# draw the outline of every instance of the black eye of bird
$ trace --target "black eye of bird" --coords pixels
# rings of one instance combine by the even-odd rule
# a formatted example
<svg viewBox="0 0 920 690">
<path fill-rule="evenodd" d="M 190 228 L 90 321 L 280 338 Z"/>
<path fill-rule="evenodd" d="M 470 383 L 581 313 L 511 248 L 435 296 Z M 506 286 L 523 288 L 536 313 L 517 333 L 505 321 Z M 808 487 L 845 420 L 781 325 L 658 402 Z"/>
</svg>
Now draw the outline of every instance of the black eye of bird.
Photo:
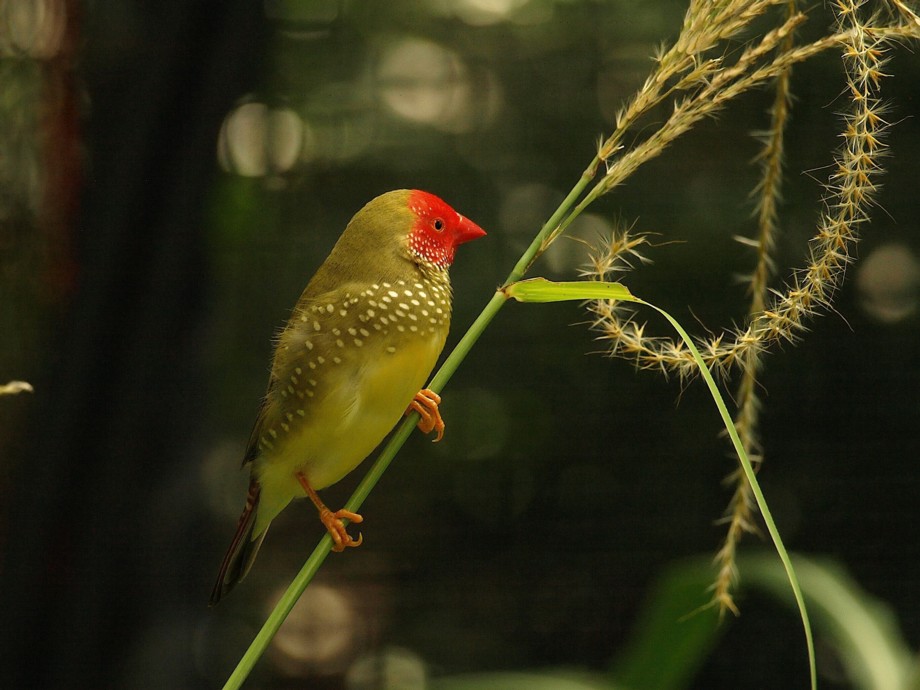
<svg viewBox="0 0 920 690">
<path fill-rule="evenodd" d="M 438 218 L 433 221 L 432 225 L 435 230 L 439 232 L 443 230 L 444 226 L 444 223 L 442 219 Z"/>
</svg>

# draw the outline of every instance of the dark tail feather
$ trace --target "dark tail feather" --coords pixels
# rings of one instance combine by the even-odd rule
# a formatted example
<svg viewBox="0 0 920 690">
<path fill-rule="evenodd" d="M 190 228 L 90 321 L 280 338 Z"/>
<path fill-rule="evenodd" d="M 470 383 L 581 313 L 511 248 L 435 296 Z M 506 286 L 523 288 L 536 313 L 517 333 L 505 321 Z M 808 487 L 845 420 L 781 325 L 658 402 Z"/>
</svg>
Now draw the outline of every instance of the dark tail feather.
<svg viewBox="0 0 920 690">
<path fill-rule="evenodd" d="M 260 491 L 260 485 L 252 479 L 249 489 L 245 506 L 239 520 L 237 530 L 229 548 L 220 567 L 217 579 L 211 594 L 209 605 L 214 606 L 239 582 L 243 580 L 251 568 L 267 530 L 253 541 L 252 536 L 259 499 Z"/>
</svg>

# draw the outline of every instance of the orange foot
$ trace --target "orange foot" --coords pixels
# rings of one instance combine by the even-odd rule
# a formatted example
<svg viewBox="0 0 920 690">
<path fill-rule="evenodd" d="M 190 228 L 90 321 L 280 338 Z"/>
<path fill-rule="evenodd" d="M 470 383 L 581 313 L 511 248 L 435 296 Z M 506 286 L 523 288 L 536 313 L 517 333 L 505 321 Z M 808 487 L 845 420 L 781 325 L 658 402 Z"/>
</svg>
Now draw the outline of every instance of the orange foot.
<svg viewBox="0 0 920 690">
<path fill-rule="evenodd" d="M 334 513 L 324 504 L 303 473 L 299 472 L 294 475 L 318 510 L 320 520 L 326 528 L 334 543 L 332 550 L 336 552 L 342 552 L 347 547 L 357 547 L 363 543 L 363 535 L 359 534 L 358 540 L 354 540 L 347 532 L 343 519 L 356 523 L 363 523 L 363 517 L 359 514 L 343 509 Z"/>
<path fill-rule="evenodd" d="M 343 518 L 355 523 L 362 523 L 363 517 L 359 514 L 342 509 L 334 513 L 325 507 L 319 511 L 320 520 L 324 525 L 332 538 L 334 543 L 332 550 L 336 552 L 340 552 L 344 551 L 346 547 L 355 547 L 360 546 L 363 542 L 363 536 L 361 533 L 356 541 L 347 533 L 345 524 L 342 521 Z"/>
<path fill-rule="evenodd" d="M 443 438 L 445 425 L 438 408 L 442 398 L 436 393 L 428 389 L 421 389 L 407 408 L 406 415 L 413 411 L 418 413 L 421 417 L 417 427 L 426 434 L 436 430 L 436 437 L 432 442 L 438 442 Z"/>
</svg>

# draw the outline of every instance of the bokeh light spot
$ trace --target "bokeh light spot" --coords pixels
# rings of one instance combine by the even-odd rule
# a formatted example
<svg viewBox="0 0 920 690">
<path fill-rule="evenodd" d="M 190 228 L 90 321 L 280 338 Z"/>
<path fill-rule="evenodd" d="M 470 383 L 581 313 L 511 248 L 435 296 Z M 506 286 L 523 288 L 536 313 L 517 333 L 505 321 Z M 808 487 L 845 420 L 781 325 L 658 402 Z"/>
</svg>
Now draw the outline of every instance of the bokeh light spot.
<svg viewBox="0 0 920 690">
<path fill-rule="evenodd" d="M 467 23 L 474 26 L 486 26 L 509 20 L 517 10 L 528 4 L 529 0 L 461 0 L 454 5 L 453 10 L 457 17 Z"/>
<path fill-rule="evenodd" d="M 64 0 L 7 0 L 0 3 L 0 54 L 11 55 L 25 55 L 37 59 L 50 59 L 60 51 L 67 24 L 67 14 Z"/>
<path fill-rule="evenodd" d="M 262 102 L 247 102 L 240 105 L 227 115 L 220 131 L 218 142 L 218 160 L 223 170 L 247 177 L 259 177 L 287 172 L 299 160 L 305 137 L 303 122 L 294 111 L 286 108 L 272 109 Z"/>
<path fill-rule="evenodd" d="M 306 675 L 312 673 L 328 674 L 343 672 L 354 655 L 358 636 L 358 619 L 346 596 L 339 590 L 324 584 L 314 582 L 303 594 L 274 638 L 270 647 L 272 660 L 288 676 Z M 283 590 L 279 590 L 272 599 L 272 605 L 280 598 Z"/>
<path fill-rule="evenodd" d="M 896 323 L 916 313 L 920 291 L 920 262 L 907 246 L 892 243 L 881 246 L 872 251 L 861 264 L 858 271 L 856 281 L 860 304 L 864 311 L 873 318 L 884 323 Z"/>
<path fill-rule="evenodd" d="M 366 655 L 357 660 L 346 674 L 345 685 L 348 690 L 377 690 L 383 688 L 390 688 L 402 690 L 424 690 L 427 686 L 427 674 L 424 662 L 415 654 L 409 650 L 392 647 L 380 652 Z"/>
<path fill-rule="evenodd" d="M 591 213 L 583 213 L 571 223 L 565 234 L 556 240 L 544 254 L 543 259 L 549 272 L 557 276 L 574 279 L 579 269 L 584 268 L 589 262 L 590 247 L 598 246 L 600 238 L 610 237 L 612 229 L 612 224 L 600 215 Z"/>
<path fill-rule="evenodd" d="M 455 53 L 427 40 L 415 39 L 403 39 L 386 48 L 380 60 L 377 74 L 381 100 L 394 114 L 405 120 L 430 125 L 444 131 L 458 133 L 469 131 L 473 125 L 473 116 L 471 104 L 471 89 L 468 70 L 465 64 Z"/>
</svg>

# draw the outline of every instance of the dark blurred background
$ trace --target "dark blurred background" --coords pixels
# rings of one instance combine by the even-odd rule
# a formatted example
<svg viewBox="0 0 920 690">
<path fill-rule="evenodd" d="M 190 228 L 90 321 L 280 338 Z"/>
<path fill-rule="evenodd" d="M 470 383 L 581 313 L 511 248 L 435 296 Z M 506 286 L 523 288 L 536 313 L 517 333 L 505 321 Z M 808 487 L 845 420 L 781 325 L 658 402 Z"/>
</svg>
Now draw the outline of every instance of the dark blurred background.
<svg viewBox="0 0 920 690">
<path fill-rule="evenodd" d="M 0 7 L 0 381 L 29 380 L 36 392 L 0 397 L 0 686 L 12 688 L 219 688 L 322 533 L 311 506 L 294 504 L 275 522 L 251 577 L 215 610 L 206 608 L 210 587 L 243 505 L 247 477 L 238 468 L 265 382 L 274 334 L 351 215 L 375 194 L 402 186 L 432 190 L 489 231 L 488 239 L 462 248 L 454 269 L 454 344 L 593 155 L 598 136 L 611 131 L 615 111 L 646 77 L 656 45 L 676 37 L 686 5 L 679 1 L 423 0 L 365 3 L 284 0 L 204 2 L 6 0 Z M 716 552 L 729 491 L 720 481 L 734 466 L 713 405 L 699 382 L 686 387 L 605 356 L 577 305 L 506 306 L 445 391 L 446 440 L 437 446 L 412 437 L 365 505 L 364 547 L 329 559 L 250 680 L 252 688 L 419 688 L 460 674 L 565 668 L 605 675 L 641 622 L 649 586 L 671 563 Z M 769 354 L 763 379 L 764 489 L 791 550 L 832 558 L 889 611 L 910 649 L 920 643 L 920 552 L 917 525 L 920 350 L 917 178 L 920 60 L 905 49 L 889 64 L 893 150 L 879 203 L 835 309 L 815 321 L 801 343 Z M 618 218 L 658 235 L 651 265 L 626 278 L 633 291 L 663 306 L 700 334 L 742 322 L 747 298 L 737 276 L 749 271 L 755 257 L 731 236 L 754 234 L 750 193 L 757 181 L 755 131 L 766 128 L 770 92 L 748 95 L 692 132 L 596 206 L 573 230 L 586 239 L 611 230 Z M 781 280 L 802 265 L 838 133 L 843 87 L 839 57 L 829 54 L 797 68 L 778 265 Z M 741 591 L 741 618 L 729 618 L 686 686 L 704 688 L 805 688 L 808 670 L 796 613 L 765 595 Z M 586 258 L 583 244 L 563 240 L 536 266 L 534 274 L 571 279 Z M 830 648 L 818 640 L 823 687 L 851 688 Z M 344 503 L 366 466 L 323 494 L 331 506 Z M 801 36 L 819 35 L 830 21 L 817 7 Z"/>
</svg>

